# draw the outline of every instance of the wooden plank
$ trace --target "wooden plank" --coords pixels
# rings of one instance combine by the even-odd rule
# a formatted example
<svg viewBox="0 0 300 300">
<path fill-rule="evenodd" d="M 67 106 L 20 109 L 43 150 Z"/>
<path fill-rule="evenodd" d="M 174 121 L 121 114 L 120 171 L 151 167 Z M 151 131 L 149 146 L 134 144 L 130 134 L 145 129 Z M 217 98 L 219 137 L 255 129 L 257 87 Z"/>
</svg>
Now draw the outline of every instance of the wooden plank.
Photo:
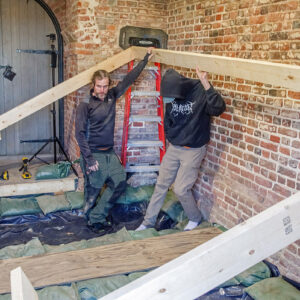
<svg viewBox="0 0 300 300">
<path fill-rule="evenodd" d="M 11 299 L 14 300 L 38 300 L 38 296 L 32 285 L 20 266 L 17 268 L 11 271 Z"/>
<path fill-rule="evenodd" d="M 32 257 L 27 257 L 3 260 L 0 261 L 0 293 L 6 293 L 10 291 L 9 280 L 9 272 L 20 265 L 34 286 L 39 287 L 100 277 L 127 273 L 135 271 L 148 269 L 157 267 L 209 240 L 222 232 L 217 228 L 212 227 L 188 232 L 184 232 L 141 240 L 121 243 L 62 253 L 55 253 Z"/>
<path fill-rule="evenodd" d="M 200 66 L 202 70 L 212 73 L 244 79 L 288 88 L 296 91 L 300 91 L 300 66 L 276 63 L 255 60 L 235 58 L 197 53 L 174 51 L 162 49 L 155 49 L 154 54 L 153 61 L 175 66 L 185 67 L 194 69 L 198 66 Z M 132 47 L 135 58 L 139 59 L 144 57 L 146 49 L 139 47 Z"/>
<path fill-rule="evenodd" d="M 75 184 L 75 180 L 76 176 L 69 176 L 71 177 L 61 179 L 43 180 L 36 181 L 24 180 L 24 183 L 0 185 L 1 189 L 0 190 L 0 197 L 4 197 L 22 195 L 26 195 L 44 193 L 58 193 L 68 191 L 74 191 L 76 188 Z"/>
<path fill-rule="evenodd" d="M 127 63 L 131 60 L 134 59 L 131 52 L 131 48 L 121 52 L 85 71 L 77 75 L 72 78 L 67 80 L 31 99 L 8 111 L 0 116 L 0 131 L 7 127 L 21 120 L 35 112 L 52 103 L 57 100 L 89 83 L 91 77 L 94 72 L 100 69 L 104 69 L 109 72 L 110 72 L 122 66 Z"/>
<path fill-rule="evenodd" d="M 294 242 L 300 238 L 300 220 L 299 216 L 300 208 L 300 191 L 298 193 L 282 201 L 259 214 L 238 225 L 219 236 L 185 254 L 129 284 L 100 299 L 103 300 L 112 300 L 141 299 L 145 300 L 170 299 L 174 300 L 179 299 L 194 299 L 213 289 L 224 282 Z"/>
</svg>

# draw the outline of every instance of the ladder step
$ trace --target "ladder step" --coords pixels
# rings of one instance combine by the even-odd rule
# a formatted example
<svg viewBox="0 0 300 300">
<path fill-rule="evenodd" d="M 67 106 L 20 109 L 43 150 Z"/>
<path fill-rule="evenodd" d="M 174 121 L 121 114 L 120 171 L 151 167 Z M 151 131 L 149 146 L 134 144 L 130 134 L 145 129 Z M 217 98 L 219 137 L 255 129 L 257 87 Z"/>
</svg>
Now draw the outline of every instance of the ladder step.
<svg viewBox="0 0 300 300">
<path fill-rule="evenodd" d="M 131 115 L 129 119 L 131 123 L 132 122 L 143 122 L 141 121 L 150 122 L 159 122 L 161 121 L 161 117 L 159 116 L 143 115 L 132 115 L 132 117 Z"/>
<path fill-rule="evenodd" d="M 159 147 L 163 146 L 163 145 L 162 141 L 156 140 L 131 140 L 130 142 L 129 140 L 127 146 L 130 147 Z"/>
<path fill-rule="evenodd" d="M 146 67 L 142 70 L 147 70 L 157 72 L 158 71 L 158 67 L 156 66 L 150 66 L 146 65 Z M 137 66 L 138 63 L 135 63 L 133 67 L 133 68 Z"/>
<path fill-rule="evenodd" d="M 131 98 L 132 98 L 136 96 L 144 96 L 159 97 L 160 95 L 161 94 L 157 91 L 132 91 L 131 94 Z"/>
<path fill-rule="evenodd" d="M 148 172 L 155 172 L 159 171 L 159 169 L 160 165 L 127 165 L 125 170 L 129 173 L 139 172 L 143 173 Z"/>
</svg>

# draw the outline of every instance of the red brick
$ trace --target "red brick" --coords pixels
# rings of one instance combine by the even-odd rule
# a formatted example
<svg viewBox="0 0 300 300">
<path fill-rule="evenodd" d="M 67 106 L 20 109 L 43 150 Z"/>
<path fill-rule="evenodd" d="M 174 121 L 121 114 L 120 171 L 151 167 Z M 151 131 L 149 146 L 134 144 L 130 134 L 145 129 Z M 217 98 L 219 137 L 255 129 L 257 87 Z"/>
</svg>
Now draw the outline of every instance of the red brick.
<svg viewBox="0 0 300 300">
<path fill-rule="evenodd" d="M 290 154 L 290 149 L 284 147 L 280 147 L 279 150 L 279 152 L 289 156 Z"/>
<path fill-rule="evenodd" d="M 278 143 L 280 143 L 280 137 L 272 135 L 270 137 L 270 141 Z"/>
<path fill-rule="evenodd" d="M 271 143 L 266 143 L 268 142 L 261 141 L 260 146 L 262 147 L 270 150 L 276 152 L 278 151 L 278 145 L 275 145 Z"/>
<path fill-rule="evenodd" d="M 267 188 L 271 188 L 273 184 L 272 183 L 270 180 L 265 179 L 258 176 L 255 177 L 255 182 L 258 184 Z"/>
</svg>

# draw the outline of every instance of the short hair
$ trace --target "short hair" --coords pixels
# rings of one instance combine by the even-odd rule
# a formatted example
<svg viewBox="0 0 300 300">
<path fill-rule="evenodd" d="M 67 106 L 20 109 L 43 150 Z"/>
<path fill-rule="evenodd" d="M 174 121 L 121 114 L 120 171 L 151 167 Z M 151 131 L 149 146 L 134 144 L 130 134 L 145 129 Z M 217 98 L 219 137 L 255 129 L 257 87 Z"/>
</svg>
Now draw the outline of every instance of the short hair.
<svg viewBox="0 0 300 300">
<path fill-rule="evenodd" d="M 95 84 L 96 79 L 103 80 L 101 79 L 108 78 L 109 80 L 109 84 L 111 84 L 111 81 L 109 73 L 105 70 L 99 70 L 95 72 L 94 73 L 92 76 L 91 80 L 94 86 Z"/>
</svg>

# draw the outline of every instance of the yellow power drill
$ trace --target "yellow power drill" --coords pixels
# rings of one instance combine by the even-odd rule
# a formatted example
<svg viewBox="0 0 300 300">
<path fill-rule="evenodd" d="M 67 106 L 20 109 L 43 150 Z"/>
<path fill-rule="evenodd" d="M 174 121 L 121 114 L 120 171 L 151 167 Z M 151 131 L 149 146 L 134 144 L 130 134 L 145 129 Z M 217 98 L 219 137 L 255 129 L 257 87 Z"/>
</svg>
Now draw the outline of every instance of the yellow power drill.
<svg viewBox="0 0 300 300">
<path fill-rule="evenodd" d="M 25 179 L 29 179 L 33 176 L 31 174 L 28 170 L 28 159 L 27 157 L 23 157 L 22 162 L 23 160 L 23 170 L 22 177 Z"/>
<path fill-rule="evenodd" d="M 9 180 L 9 174 L 7 170 L 6 170 L 2 172 L 0 176 L 0 180 Z"/>
</svg>

